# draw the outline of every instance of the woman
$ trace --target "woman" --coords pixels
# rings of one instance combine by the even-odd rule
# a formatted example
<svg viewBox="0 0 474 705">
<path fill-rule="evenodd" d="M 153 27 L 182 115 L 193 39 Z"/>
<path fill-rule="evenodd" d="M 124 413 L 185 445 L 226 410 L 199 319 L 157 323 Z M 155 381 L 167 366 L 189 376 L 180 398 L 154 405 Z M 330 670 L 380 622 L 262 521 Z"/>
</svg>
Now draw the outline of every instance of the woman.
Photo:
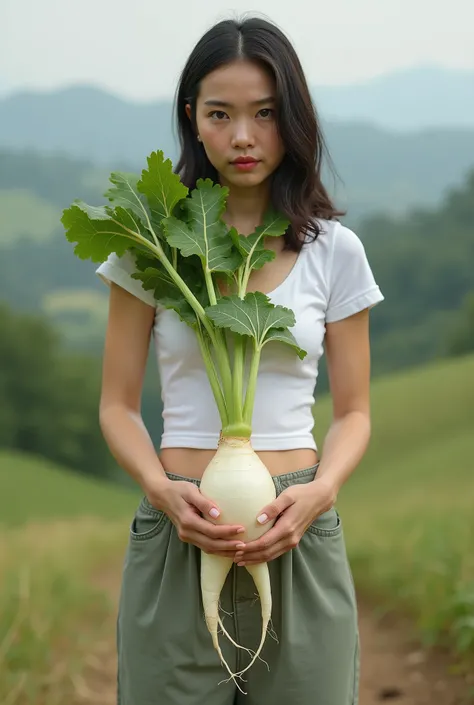
<svg viewBox="0 0 474 705">
<path fill-rule="evenodd" d="M 194 333 L 171 311 L 162 309 L 131 275 L 135 266 L 131 257 L 111 257 L 96 271 L 111 287 L 100 413 L 101 426 L 113 456 L 143 489 L 144 497 L 133 518 L 125 563 L 118 621 L 118 673 L 119 705 L 268 705 L 352 705 L 357 702 L 359 658 L 356 602 L 339 516 L 334 507 L 340 489 L 363 457 L 370 435 L 368 309 L 383 299 L 357 236 L 338 222 L 336 211 L 321 181 L 322 137 L 301 65 L 288 39 L 270 22 L 250 18 L 242 22 L 224 21 L 208 31 L 194 49 L 184 69 L 177 92 L 177 114 L 182 154 L 176 168 L 190 189 L 199 177 L 208 177 L 230 188 L 224 220 L 246 236 L 254 231 L 270 204 L 287 216 L 292 225 L 282 238 L 269 238 L 266 246 L 276 251 L 275 259 L 252 273 L 248 290 L 260 290 L 295 312 L 296 324 L 292 331 L 307 357 L 302 361 L 282 353 L 282 346 L 266 346 L 261 362 L 254 411 L 252 444 L 274 478 L 278 499 L 261 510 L 259 521 L 278 519 L 264 537 L 247 545 L 239 544 L 239 527 L 215 525 L 203 517 L 217 515 L 219 508 L 199 491 L 199 480 L 217 448 L 220 428 L 218 415 Z M 245 696 L 225 675 L 204 622 L 199 583 L 200 550 L 235 558 L 221 597 L 226 629 L 236 642 L 253 649 L 260 640 L 261 617 L 252 579 L 240 566 L 269 560 L 273 597 L 273 627 L 277 640 L 268 637 L 260 660 L 246 673 Z M 140 417 L 140 396 L 151 333 L 154 337 L 162 383 L 164 431 L 158 455 Z M 313 437 L 313 394 L 324 342 L 335 415 L 320 455 Z M 247 653 L 223 642 L 224 654 L 235 672 L 245 667 Z"/>
</svg>

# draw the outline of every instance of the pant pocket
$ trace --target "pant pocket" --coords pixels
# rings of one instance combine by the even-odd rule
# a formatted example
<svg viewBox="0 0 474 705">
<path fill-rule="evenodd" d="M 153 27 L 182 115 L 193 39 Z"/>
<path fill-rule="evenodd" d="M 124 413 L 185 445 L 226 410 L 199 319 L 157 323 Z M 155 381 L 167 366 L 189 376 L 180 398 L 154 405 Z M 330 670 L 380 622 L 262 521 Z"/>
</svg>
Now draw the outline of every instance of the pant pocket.
<svg viewBox="0 0 474 705">
<path fill-rule="evenodd" d="M 164 512 L 153 507 L 145 496 L 141 501 L 133 517 L 130 527 L 130 541 L 146 541 L 151 539 L 160 533 L 169 520 L 168 516 Z"/>
<path fill-rule="evenodd" d="M 311 525 L 306 529 L 311 533 L 323 537 L 327 537 L 336 536 L 342 533 L 342 520 L 337 510 L 334 507 L 318 516 Z"/>
</svg>

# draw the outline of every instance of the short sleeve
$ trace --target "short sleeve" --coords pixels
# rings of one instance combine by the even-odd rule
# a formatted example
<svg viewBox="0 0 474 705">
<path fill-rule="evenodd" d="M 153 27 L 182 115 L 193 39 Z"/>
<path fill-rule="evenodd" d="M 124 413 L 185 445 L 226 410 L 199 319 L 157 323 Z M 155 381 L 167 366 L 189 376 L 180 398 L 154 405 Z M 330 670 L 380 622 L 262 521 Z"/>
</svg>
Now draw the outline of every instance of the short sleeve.
<svg viewBox="0 0 474 705">
<path fill-rule="evenodd" d="M 336 322 L 361 311 L 366 308 L 370 308 L 385 299 L 376 281 L 367 258 L 364 246 L 359 237 L 352 231 L 339 223 L 335 229 L 333 246 L 329 272 L 329 295 L 326 313 L 326 322 Z"/>
<path fill-rule="evenodd" d="M 137 271 L 136 264 L 133 254 L 127 250 L 124 255 L 120 257 L 115 253 L 111 254 L 106 261 L 97 268 L 96 273 L 102 281 L 109 285 L 113 282 L 120 286 L 147 304 L 156 308 L 157 303 L 151 291 L 144 289 L 140 280 L 134 279 L 131 275 Z"/>
</svg>

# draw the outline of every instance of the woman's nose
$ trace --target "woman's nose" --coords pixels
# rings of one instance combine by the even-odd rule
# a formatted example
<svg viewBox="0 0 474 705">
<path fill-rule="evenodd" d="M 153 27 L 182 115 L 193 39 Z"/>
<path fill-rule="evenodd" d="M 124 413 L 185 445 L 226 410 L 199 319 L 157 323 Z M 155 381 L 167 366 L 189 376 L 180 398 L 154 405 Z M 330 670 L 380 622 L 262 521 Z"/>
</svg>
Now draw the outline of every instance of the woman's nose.
<svg viewBox="0 0 474 705">
<path fill-rule="evenodd" d="M 232 141 L 232 147 L 240 149 L 245 149 L 253 146 L 255 141 L 250 125 L 246 121 L 242 121 L 235 124 L 233 136 Z"/>
</svg>

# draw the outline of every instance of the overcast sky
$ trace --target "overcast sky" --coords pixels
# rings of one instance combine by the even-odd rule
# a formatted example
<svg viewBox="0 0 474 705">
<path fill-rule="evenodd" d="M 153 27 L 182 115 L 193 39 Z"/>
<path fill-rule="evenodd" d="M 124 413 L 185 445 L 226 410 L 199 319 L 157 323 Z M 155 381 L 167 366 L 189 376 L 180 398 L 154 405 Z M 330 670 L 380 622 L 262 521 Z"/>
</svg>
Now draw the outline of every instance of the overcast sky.
<svg viewBox="0 0 474 705">
<path fill-rule="evenodd" d="M 402 68 L 431 64 L 459 68 L 474 68 L 474 0 L 317 0 L 254 0 L 254 4 L 237 0 L 228 5 L 226 0 L 0 0 L 0 89 L 34 88 L 47 89 L 78 83 L 91 83 L 140 102 L 172 96 L 180 70 L 194 44 L 209 26 L 220 19 L 246 12 L 265 14 L 282 28 L 296 47 L 311 85 L 352 83 Z"/>
</svg>

